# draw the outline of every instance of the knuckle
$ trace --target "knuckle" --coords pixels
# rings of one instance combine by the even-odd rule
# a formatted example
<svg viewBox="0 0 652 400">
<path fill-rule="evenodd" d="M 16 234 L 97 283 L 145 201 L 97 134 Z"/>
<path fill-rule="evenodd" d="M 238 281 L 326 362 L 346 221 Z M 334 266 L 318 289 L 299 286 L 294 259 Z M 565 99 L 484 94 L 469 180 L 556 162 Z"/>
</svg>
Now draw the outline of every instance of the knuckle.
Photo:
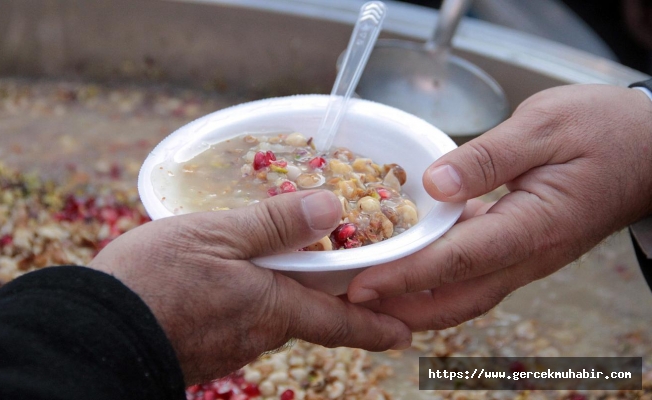
<svg viewBox="0 0 652 400">
<path fill-rule="evenodd" d="M 468 143 L 468 145 L 472 152 L 472 156 L 473 160 L 477 165 L 482 174 L 487 189 L 493 188 L 497 180 L 497 170 L 491 148 L 480 141 L 473 141 Z"/>
<path fill-rule="evenodd" d="M 440 314 L 435 315 L 430 323 L 430 329 L 441 330 L 457 326 L 464 322 L 464 318 L 461 318 L 459 313 L 454 312 L 450 313 L 445 312 Z"/>
<path fill-rule="evenodd" d="M 438 286 L 450 283 L 461 281 L 470 278 L 475 268 L 473 255 L 471 253 L 469 248 L 462 246 L 456 242 L 451 240 L 446 247 L 448 253 L 447 257 L 448 261 L 445 266 L 449 267 L 444 269 L 440 275 Z"/>
<path fill-rule="evenodd" d="M 267 204 L 263 203 L 258 203 L 258 207 L 255 208 L 256 216 L 253 221 L 249 221 L 254 225 L 253 230 L 259 230 L 258 234 L 261 234 L 265 237 L 261 239 L 269 244 L 269 248 L 277 248 L 280 246 L 285 247 L 288 245 L 289 231 L 289 225 L 287 220 L 283 215 L 282 211 L 275 207 L 271 207 Z M 262 226 L 257 226 L 259 222 Z"/>
<path fill-rule="evenodd" d="M 327 347 L 338 347 L 342 343 L 346 343 L 352 332 L 352 328 L 346 319 L 340 319 L 340 321 L 329 328 L 324 330 L 323 335 L 321 339 L 321 344 Z"/>
<path fill-rule="evenodd" d="M 413 268 L 408 270 L 400 276 L 403 278 L 403 284 L 404 288 L 403 293 L 412 293 L 416 292 L 430 288 L 431 285 L 427 284 L 429 280 L 427 276 L 422 276 L 423 274 L 421 269 Z"/>
</svg>

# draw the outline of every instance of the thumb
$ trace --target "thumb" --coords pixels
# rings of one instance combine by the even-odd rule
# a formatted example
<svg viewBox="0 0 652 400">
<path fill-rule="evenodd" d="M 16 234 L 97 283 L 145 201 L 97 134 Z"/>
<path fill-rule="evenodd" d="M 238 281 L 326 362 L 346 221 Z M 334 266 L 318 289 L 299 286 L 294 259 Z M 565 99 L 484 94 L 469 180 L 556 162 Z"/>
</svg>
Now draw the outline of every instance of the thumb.
<svg viewBox="0 0 652 400">
<path fill-rule="evenodd" d="M 550 136 L 536 133 L 547 129 L 547 122 L 534 123 L 516 115 L 500 125 L 475 139 L 444 155 L 429 167 L 423 175 L 423 183 L 426 190 L 433 198 L 442 201 L 464 201 L 485 194 L 510 181 L 531 169 L 544 164 L 550 160 L 554 147 L 550 145 Z"/>
<path fill-rule="evenodd" d="M 226 259 L 248 259 L 259 256 L 296 250 L 311 244 L 330 234 L 340 221 L 342 214 L 341 204 L 336 195 L 325 190 L 288 193 L 276 196 L 246 207 L 225 211 L 189 214 L 183 217 L 195 219 L 189 222 L 194 225 L 200 239 L 210 245 Z"/>
</svg>

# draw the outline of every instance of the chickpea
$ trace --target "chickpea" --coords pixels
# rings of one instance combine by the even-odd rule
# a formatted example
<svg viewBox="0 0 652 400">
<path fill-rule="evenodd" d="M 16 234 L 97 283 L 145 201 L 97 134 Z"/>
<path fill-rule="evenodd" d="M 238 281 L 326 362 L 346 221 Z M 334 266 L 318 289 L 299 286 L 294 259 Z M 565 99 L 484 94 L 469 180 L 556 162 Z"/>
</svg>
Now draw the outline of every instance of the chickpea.
<svg viewBox="0 0 652 400">
<path fill-rule="evenodd" d="M 385 215 L 381 213 L 380 216 L 383 236 L 386 238 L 389 238 L 393 236 L 394 230 L 394 225 L 390 219 L 385 216 Z"/>
<path fill-rule="evenodd" d="M 353 160 L 354 156 L 352 152 L 346 149 L 339 149 L 334 153 L 334 157 L 335 157 L 344 162 L 349 161 L 349 162 Z"/>
<path fill-rule="evenodd" d="M 355 198 L 357 190 L 357 186 L 356 183 L 350 180 L 346 180 L 348 181 L 342 181 L 338 182 L 337 186 L 342 196 L 349 200 L 353 200 Z"/>
<path fill-rule="evenodd" d="M 406 201 L 405 203 L 397 207 L 397 211 L 403 222 L 408 227 L 414 226 L 418 221 L 418 217 L 417 210 L 413 203 Z"/>
<path fill-rule="evenodd" d="M 326 236 L 321 239 L 317 242 L 314 243 L 310 245 L 305 248 L 309 251 L 328 251 L 332 250 L 332 243 L 329 237 Z"/>
<path fill-rule="evenodd" d="M 268 380 L 264 380 L 259 386 L 259 389 L 262 395 L 265 396 L 273 396 L 276 392 L 276 388 L 274 384 Z"/>
<path fill-rule="evenodd" d="M 329 161 L 329 167 L 333 174 L 340 175 L 346 175 L 352 172 L 353 168 L 349 165 L 341 161 L 336 159 L 333 159 Z"/>
<path fill-rule="evenodd" d="M 251 135 L 246 135 L 243 139 L 244 142 L 248 144 L 255 145 L 259 143 L 259 140 L 255 137 Z"/>
<path fill-rule="evenodd" d="M 301 174 L 302 173 L 301 169 L 293 165 L 288 165 L 286 168 L 288 172 L 287 171 L 287 175 L 288 179 L 292 180 L 296 180 Z"/>
<path fill-rule="evenodd" d="M 288 373 L 285 371 L 275 371 L 269 375 L 268 380 L 270 382 L 278 384 L 281 383 L 286 383 L 289 379 Z"/>
<path fill-rule="evenodd" d="M 262 379 L 262 374 L 257 370 L 252 368 L 250 369 L 246 369 L 244 376 L 245 380 L 252 383 L 258 384 Z"/>
<path fill-rule="evenodd" d="M 289 146 L 302 147 L 307 146 L 307 140 L 304 136 L 299 133 L 293 133 L 289 135 L 288 135 L 286 139 L 285 140 L 286 144 L 291 145 Z"/>
<path fill-rule="evenodd" d="M 370 196 L 366 196 L 357 201 L 357 205 L 362 211 L 370 214 L 381 210 L 380 202 L 376 199 Z"/>
<path fill-rule="evenodd" d="M 353 169 L 357 172 L 363 173 L 369 176 L 374 177 L 379 175 L 379 170 L 373 166 L 375 166 L 371 159 L 365 158 L 357 158 L 352 164 Z"/>
<path fill-rule="evenodd" d="M 327 387 L 326 391 L 327 391 L 329 399 L 336 399 L 340 398 L 344 394 L 345 386 L 341 381 L 336 381 Z"/>
<path fill-rule="evenodd" d="M 343 368 L 335 368 L 329 372 L 328 376 L 337 379 L 335 380 L 343 381 L 347 381 L 348 379 L 348 375 L 345 369 Z"/>
<path fill-rule="evenodd" d="M 338 195 L 338 197 L 341 203 L 342 207 L 342 213 L 343 217 L 348 214 L 350 207 L 349 203 L 347 199 L 341 195 Z"/>
<path fill-rule="evenodd" d="M 292 368 L 289 373 L 292 378 L 297 381 L 300 382 L 307 378 L 308 374 L 307 368 L 299 367 L 297 368 Z"/>
</svg>

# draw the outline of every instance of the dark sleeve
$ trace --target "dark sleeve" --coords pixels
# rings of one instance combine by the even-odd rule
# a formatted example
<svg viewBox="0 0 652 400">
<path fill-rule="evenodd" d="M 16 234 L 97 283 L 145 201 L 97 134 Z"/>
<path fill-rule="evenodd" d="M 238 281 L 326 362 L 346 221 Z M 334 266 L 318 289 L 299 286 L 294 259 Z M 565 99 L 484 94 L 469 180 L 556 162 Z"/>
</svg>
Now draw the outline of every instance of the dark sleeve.
<svg viewBox="0 0 652 400">
<path fill-rule="evenodd" d="M 0 399 L 59 399 L 64 400 L 172 399 L 176 400 L 185 399 L 183 376 L 175 354 L 164 332 L 147 306 L 138 296 L 118 280 L 107 274 L 83 267 L 66 266 L 48 268 L 27 274 L 0 288 Z"/>
<path fill-rule="evenodd" d="M 646 281 L 652 291 L 652 260 L 648 256 L 643 250 L 640 245 L 630 226 L 630 233 L 633 245 L 641 270 Z"/>
</svg>

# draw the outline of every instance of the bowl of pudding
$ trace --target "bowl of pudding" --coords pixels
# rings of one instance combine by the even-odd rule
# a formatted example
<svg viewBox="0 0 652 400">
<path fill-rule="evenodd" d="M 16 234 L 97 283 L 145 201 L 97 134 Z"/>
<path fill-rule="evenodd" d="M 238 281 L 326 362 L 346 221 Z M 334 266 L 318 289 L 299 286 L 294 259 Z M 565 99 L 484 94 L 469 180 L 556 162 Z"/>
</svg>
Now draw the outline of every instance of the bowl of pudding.
<svg viewBox="0 0 652 400">
<path fill-rule="evenodd" d="M 361 99 L 351 99 L 332 148 L 325 152 L 318 152 L 312 143 L 324 113 L 329 97 L 325 95 L 301 95 L 261 100 L 230 107 L 202 117 L 178 129 L 161 142 L 146 159 L 139 174 L 139 193 L 145 208 L 153 220 L 192 212 L 219 211 L 250 205 L 270 197 L 301 190 L 325 189 L 333 191 L 342 203 L 342 221 L 332 233 L 313 244 L 297 251 L 256 258 L 251 261 L 258 266 L 277 270 L 309 287 L 337 295 L 345 292 L 351 279 L 367 267 L 395 260 L 420 250 L 441 236 L 457 221 L 464 207 L 464 203 L 442 203 L 431 198 L 423 188 L 421 176 L 430 164 L 456 146 L 450 138 L 438 129 L 417 117 L 391 107 Z"/>
</svg>

